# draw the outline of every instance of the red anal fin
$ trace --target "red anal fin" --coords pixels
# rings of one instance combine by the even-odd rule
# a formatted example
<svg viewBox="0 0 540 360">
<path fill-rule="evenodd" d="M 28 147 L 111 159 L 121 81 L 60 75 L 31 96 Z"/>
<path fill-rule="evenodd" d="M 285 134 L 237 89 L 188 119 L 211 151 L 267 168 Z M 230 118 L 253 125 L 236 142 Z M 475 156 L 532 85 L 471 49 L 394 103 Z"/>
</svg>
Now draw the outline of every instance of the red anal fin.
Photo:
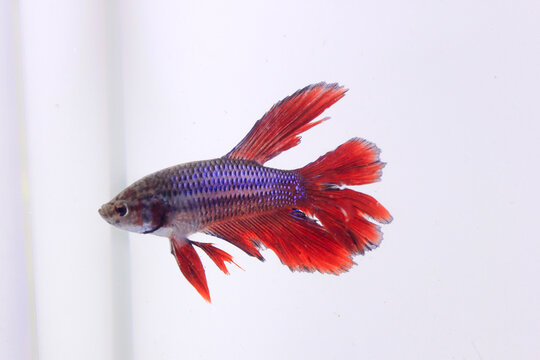
<svg viewBox="0 0 540 360">
<path fill-rule="evenodd" d="M 233 257 L 226 252 L 216 247 L 209 243 L 191 242 L 195 245 L 202 249 L 210 258 L 227 276 L 229 272 L 226 266 L 226 263 L 233 263 L 241 269 L 241 267 L 233 261 Z"/>
<path fill-rule="evenodd" d="M 208 228 L 209 232 L 213 233 L 237 246 L 251 242 L 259 242 L 275 252 L 279 259 L 293 271 L 317 271 L 336 274 L 346 271 L 352 266 L 351 252 L 347 249 L 325 229 L 314 221 L 306 217 L 300 212 L 287 209 L 276 210 L 276 211 L 250 217 L 213 224 Z"/>
<path fill-rule="evenodd" d="M 249 255 L 257 258 L 261 261 L 265 260 L 259 250 L 260 242 L 256 241 L 255 236 L 252 232 L 248 233 L 241 231 L 236 226 L 234 222 L 227 221 L 212 225 L 203 230 L 204 233 L 221 238 L 238 247 Z"/>
<path fill-rule="evenodd" d="M 204 269 L 200 259 L 194 248 L 190 240 L 184 238 L 178 239 L 173 237 L 170 239 L 171 243 L 172 252 L 176 259 L 181 271 L 186 278 L 195 288 L 204 299 L 210 303 L 211 300 L 206 278 Z"/>
<path fill-rule="evenodd" d="M 237 159 L 253 160 L 262 164 L 281 153 L 299 144 L 300 140 L 299 134 L 307 130 L 325 120 L 312 121 L 326 109 L 342 98 L 347 90 L 337 84 L 327 84 L 322 82 L 304 88 L 287 97 L 273 106 L 254 126 L 248 134 L 226 157 Z"/>
</svg>

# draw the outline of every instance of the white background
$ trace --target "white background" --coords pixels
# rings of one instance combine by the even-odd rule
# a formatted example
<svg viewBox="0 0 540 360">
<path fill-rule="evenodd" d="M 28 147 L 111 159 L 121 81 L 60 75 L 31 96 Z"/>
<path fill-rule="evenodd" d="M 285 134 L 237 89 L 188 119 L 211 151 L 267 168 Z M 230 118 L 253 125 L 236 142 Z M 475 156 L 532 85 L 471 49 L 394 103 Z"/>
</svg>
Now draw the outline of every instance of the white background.
<svg viewBox="0 0 540 360">
<path fill-rule="evenodd" d="M 24 1 L 2 1 L 0 12 L 0 169 L 0 228 L 0 359 L 9 359 L 321 359 L 540 359 L 540 239 L 538 227 L 540 170 L 540 7 L 537 1 L 347 1 L 272 2 L 144 1 Z M 221 156 L 230 150 L 272 104 L 303 86 L 319 81 L 338 82 L 351 89 L 345 98 L 324 113 L 333 119 L 305 134 L 302 145 L 269 162 L 272 167 L 291 168 L 299 167 L 356 135 L 377 143 L 387 164 L 382 182 L 362 188 L 383 203 L 394 216 L 394 223 L 384 227 L 385 239 L 380 249 L 355 260 L 359 264 L 343 276 L 292 273 L 268 250 L 263 264 L 222 241 L 199 235 L 193 239 L 213 241 L 232 254 L 242 267 L 226 277 L 203 255 L 213 303 L 209 306 L 184 279 L 171 255 L 167 239 L 146 235 L 129 235 L 109 227 L 97 214 L 98 207 L 140 176 L 178 163 Z"/>
</svg>

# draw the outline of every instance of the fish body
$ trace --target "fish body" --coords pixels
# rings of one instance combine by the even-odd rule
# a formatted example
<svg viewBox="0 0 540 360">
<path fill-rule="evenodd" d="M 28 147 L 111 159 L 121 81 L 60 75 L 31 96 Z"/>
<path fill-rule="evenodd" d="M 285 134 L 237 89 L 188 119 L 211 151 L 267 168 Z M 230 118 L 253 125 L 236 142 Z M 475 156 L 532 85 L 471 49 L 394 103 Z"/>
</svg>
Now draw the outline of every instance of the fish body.
<svg viewBox="0 0 540 360">
<path fill-rule="evenodd" d="M 353 266 L 352 256 L 377 247 L 383 237 L 378 227 L 370 219 L 386 224 L 393 219 L 386 209 L 370 196 L 348 188 L 344 185 L 361 185 L 379 180 L 384 164 L 379 161 L 379 151 L 375 145 L 365 140 L 354 138 L 305 167 L 293 170 L 272 169 L 262 164 L 300 142 L 299 134 L 325 120 L 312 121 L 328 107 L 344 96 L 346 90 L 336 84 L 319 83 L 302 89 L 273 106 L 238 145 L 224 157 L 174 166 L 148 175 L 129 186 L 99 210 L 100 215 L 110 224 L 129 231 L 165 236 L 170 239 L 172 252 L 183 274 L 206 300 L 211 301 L 203 267 L 194 247 L 198 247 L 209 256 L 222 271 L 228 273 L 226 263 L 233 263 L 232 257 L 212 244 L 191 241 L 187 237 L 199 231 L 224 239 L 263 261 L 260 250 L 263 246 L 274 251 L 281 261 L 292 270 L 339 274 Z"/>
<path fill-rule="evenodd" d="M 152 233 L 168 237 L 173 231 L 178 235 L 187 236 L 202 230 L 210 224 L 234 218 L 258 214 L 284 207 L 294 207 L 303 192 L 298 173 L 265 167 L 253 161 L 237 159 L 218 158 L 217 159 L 194 162 L 175 166 L 156 172 L 141 179 L 119 194 L 111 203 L 125 202 L 126 208 L 136 212 L 139 221 L 133 229 L 128 222 L 123 222 L 128 226 L 127 230 L 145 233 Z M 100 211 L 110 213 L 107 219 L 114 219 L 115 206 L 111 205 Z M 120 227 L 122 227 L 122 217 L 117 217 Z"/>
</svg>

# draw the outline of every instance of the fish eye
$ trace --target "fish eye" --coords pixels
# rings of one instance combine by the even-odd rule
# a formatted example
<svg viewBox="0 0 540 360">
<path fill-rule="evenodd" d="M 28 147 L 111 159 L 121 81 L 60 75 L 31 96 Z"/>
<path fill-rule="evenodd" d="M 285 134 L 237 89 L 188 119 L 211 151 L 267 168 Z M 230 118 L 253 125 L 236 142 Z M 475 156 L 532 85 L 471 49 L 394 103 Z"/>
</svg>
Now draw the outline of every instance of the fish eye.
<svg viewBox="0 0 540 360">
<path fill-rule="evenodd" d="M 122 217 L 126 216 L 128 212 L 128 209 L 126 205 L 122 204 L 119 204 L 115 206 L 115 210 L 118 215 Z"/>
</svg>

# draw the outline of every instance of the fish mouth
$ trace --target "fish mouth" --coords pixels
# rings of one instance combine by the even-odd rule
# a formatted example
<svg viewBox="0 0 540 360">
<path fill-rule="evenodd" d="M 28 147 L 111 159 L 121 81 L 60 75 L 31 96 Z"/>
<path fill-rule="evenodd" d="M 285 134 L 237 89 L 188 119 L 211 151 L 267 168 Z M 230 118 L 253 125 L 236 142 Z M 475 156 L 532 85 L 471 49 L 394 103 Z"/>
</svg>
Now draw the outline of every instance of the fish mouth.
<svg viewBox="0 0 540 360">
<path fill-rule="evenodd" d="M 112 223 L 112 207 L 110 203 L 107 203 L 103 205 L 98 210 L 99 215 L 107 222 L 110 223 Z"/>
</svg>

